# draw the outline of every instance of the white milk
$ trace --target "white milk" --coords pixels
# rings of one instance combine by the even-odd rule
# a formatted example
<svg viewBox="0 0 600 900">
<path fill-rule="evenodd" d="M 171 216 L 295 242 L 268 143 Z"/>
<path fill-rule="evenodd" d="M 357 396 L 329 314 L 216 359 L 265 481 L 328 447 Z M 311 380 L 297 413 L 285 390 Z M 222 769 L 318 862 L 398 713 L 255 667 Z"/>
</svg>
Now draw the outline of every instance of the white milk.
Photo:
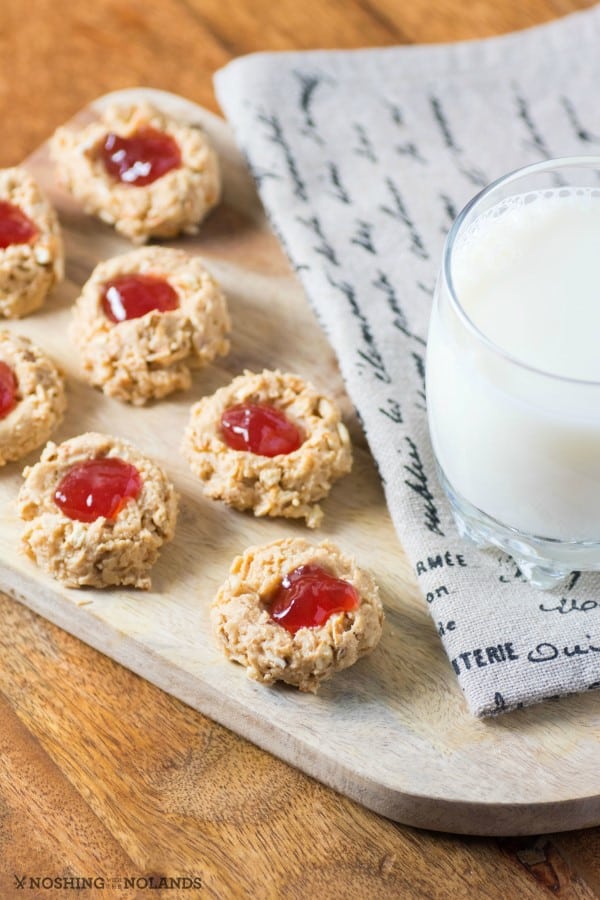
<svg viewBox="0 0 600 900">
<path fill-rule="evenodd" d="M 441 278 L 431 323 L 427 365 L 427 390 L 431 435 L 437 458 L 452 489 L 477 508 L 521 532 L 546 538 L 600 541 L 600 190 L 571 188 L 528 193 L 506 200 L 475 220 L 460 236 L 453 249 L 451 276 L 456 296 L 474 329 L 449 301 L 450 293 Z"/>
</svg>

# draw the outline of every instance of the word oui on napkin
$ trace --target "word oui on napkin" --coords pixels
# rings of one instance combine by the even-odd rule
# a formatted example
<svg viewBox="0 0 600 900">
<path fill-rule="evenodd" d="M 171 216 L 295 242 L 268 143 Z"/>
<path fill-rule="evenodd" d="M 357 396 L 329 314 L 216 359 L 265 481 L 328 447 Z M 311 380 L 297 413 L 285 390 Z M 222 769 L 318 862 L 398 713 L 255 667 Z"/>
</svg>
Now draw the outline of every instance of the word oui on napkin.
<svg viewBox="0 0 600 900">
<path fill-rule="evenodd" d="M 392 518 L 473 714 L 488 715 L 555 696 L 600 687 L 600 575 L 573 575 L 566 589 L 542 593 L 527 584 L 510 558 L 493 551 L 479 552 L 459 538 L 435 474 L 426 421 L 424 383 L 425 345 L 430 307 L 445 234 L 464 203 L 491 180 L 512 169 L 550 157 L 600 153 L 600 107 L 596 96 L 600 75 L 600 7 L 538 28 L 501 38 L 455 45 L 348 51 L 256 54 L 231 63 L 215 76 L 218 97 L 250 165 L 266 209 L 338 357 L 347 388 L 360 415 L 382 477 Z"/>
</svg>

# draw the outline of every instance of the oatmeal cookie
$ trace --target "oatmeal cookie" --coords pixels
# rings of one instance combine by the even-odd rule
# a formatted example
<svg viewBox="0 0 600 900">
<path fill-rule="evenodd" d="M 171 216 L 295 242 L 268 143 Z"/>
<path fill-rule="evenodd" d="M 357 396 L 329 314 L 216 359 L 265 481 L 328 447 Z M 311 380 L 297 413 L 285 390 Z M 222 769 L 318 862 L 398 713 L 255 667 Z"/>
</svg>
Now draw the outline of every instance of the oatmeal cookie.
<svg viewBox="0 0 600 900">
<path fill-rule="evenodd" d="M 176 390 L 189 388 L 191 381 L 190 369 L 206 365 L 217 356 L 228 353 L 230 322 L 226 300 L 222 290 L 197 257 L 191 257 L 179 250 L 149 246 L 101 263 L 96 267 L 75 304 L 70 334 L 78 349 L 86 379 L 109 395 L 140 406 L 150 399 L 159 399 Z M 114 309 L 120 317 L 126 314 L 121 300 L 127 288 L 114 288 L 128 276 L 136 276 L 161 283 L 175 300 L 165 311 L 155 308 L 141 315 L 144 309 L 131 310 L 137 317 L 114 321 Z M 118 306 L 106 306 L 108 290 Z"/>
<path fill-rule="evenodd" d="M 10 318 L 22 317 L 39 308 L 43 303 L 53 285 L 63 279 L 64 260 L 62 239 L 56 213 L 30 174 L 21 168 L 0 169 L 0 315 Z M 11 242 L 11 231 L 17 238 L 18 242 Z"/>
<path fill-rule="evenodd" d="M 24 552 L 43 569 L 69 587 L 93 586 L 99 588 L 123 584 L 149 590 L 151 584 L 148 572 L 155 562 L 162 544 L 173 538 L 177 513 L 177 494 L 163 469 L 124 440 L 96 433 L 86 433 L 59 444 L 48 443 L 38 463 L 24 470 L 25 481 L 20 490 L 18 501 L 20 517 L 30 523 L 21 539 Z M 89 462 L 118 460 L 128 479 L 126 486 L 108 480 L 106 471 L 89 476 Z M 102 504 L 111 504 L 111 512 L 94 518 Z M 86 481 L 77 480 L 83 470 Z M 67 475 L 72 480 L 67 488 Z"/>
<path fill-rule="evenodd" d="M 202 130 L 176 121 L 146 102 L 138 105 L 114 105 L 103 111 L 100 119 L 78 130 L 64 127 L 58 129 L 52 139 L 51 152 L 60 180 L 83 206 L 86 212 L 96 215 L 135 243 L 142 243 L 151 237 L 171 238 L 182 232 L 197 233 L 201 221 L 220 199 L 220 178 L 217 156 Z"/>
<path fill-rule="evenodd" d="M 221 500 L 239 510 L 252 509 L 256 516 L 281 516 L 291 518 L 304 518 L 308 527 L 315 527 L 320 523 L 323 513 L 317 502 L 328 494 L 333 482 L 351 470 L 352 462 L 350 438 L 335 402 L 323 395 L 296 375 L 265 370 L 261 373 L 246 372 L 212 395 L 202 399 L 192 407 L 189 423 L 185 432 L 183 450 L 193 472 L 200 479 L 204 492 L 212 498 Z M 247 450 L 232 449 L 224 440 L 221 425 L 223 412 L 243 404 L 257 404 L 274 408 L 299 429 L 302 441 L 295 451 L 267 457 Z"/>
<path fill-rule="evenodd" d="M 64 381 L 55 364 L 27 338 L 1 331 L 0 336 L 0 466 L 22 457 L 45 442 L 61 421 L 66 407 Z"/>
<path fill-rule="evenodd" d="M 251 547 L 233 561 L 228 578 L 219 590 L 210 610 L 215 634 L 227 657 L 245 666 L 249 677 L 267 684 L 283 681 L 296 686 L 302 691 L 316 692 L 321 682 L 341 670 L 350 666 L 377 646 L 382 632 L 383 610 L 377 586 L 369 574 L 357 567 L 353 559 L 345 555 L 333 544 L 325 542 L 315 546 L 302 539 L 289 538 L 258 547 Z M 286 576 L 303 566 L 317 566 L 351 586 L 358 596 L 358 606 L 350 611 L 334 612 L 318 627 L 301 627 L 293 633 L 271 618 L 270 610 L 271 600 Z"/>
</svg>

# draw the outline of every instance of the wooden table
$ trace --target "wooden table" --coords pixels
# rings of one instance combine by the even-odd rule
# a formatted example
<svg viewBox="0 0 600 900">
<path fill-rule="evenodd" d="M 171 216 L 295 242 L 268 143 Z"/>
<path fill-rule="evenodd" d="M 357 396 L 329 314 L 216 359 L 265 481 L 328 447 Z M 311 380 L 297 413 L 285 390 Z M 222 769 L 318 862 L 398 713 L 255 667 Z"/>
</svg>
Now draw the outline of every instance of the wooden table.
<svg viewBox="0 0 600 900">
<path fill-rule="evenodd" d="M 589 898 L 600 895 L 600 830 L 525 839 L 470 839 L 420 832 L 395 825 L 341 797 L 218 726 L 0 594 L 0 896 L 177 896 L 323 898 L 548 896 Z M 278 0 L 97 0 L 92 4 L 55 0 L 4 0 L 0 9 L 0 166 L 16 164 L 80 107 L 106 91 L 138 84 L 174 91 L 216 110 L 211 74 L 233 56 L 259 49 L 294 49 L 430 42 L 482 37 L 533 25 L 590 5 L 586 0 L 532 0 L 524 5 L 502 0 L 439 0 L 433 5 L 425 0 Z M 57 889 L 18 890 L 14 875 L 47 878 L 106 877 L 106 890 L 70 890 L 68 882 Z M 152 878 L 200 877 L 204 888 L 146 892 Z M 136 891 L 124 891 L 125 877 L 138 879 Z M 109 878 L 121 878 L 120 886 L 110 887 Z"/>
</svg>

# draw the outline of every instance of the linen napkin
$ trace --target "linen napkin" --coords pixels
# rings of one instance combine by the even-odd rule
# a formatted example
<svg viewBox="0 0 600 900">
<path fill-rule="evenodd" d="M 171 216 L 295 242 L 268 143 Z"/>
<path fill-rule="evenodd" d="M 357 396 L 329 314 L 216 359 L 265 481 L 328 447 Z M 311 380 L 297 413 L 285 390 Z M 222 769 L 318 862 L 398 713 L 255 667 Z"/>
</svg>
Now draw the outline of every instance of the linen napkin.
<svg viewBox="0 0 600 900">
<path fill-rule="evenodd" d="M 542 593 L 527 584 L 510 558 L 496 551 L 479 551 L 459 538 L 435 473 L 426 420 L 424 384 L 425 346 L 432 295 L 446 232 L 463 204 L 488 182 L 514 168 L 551 157 L 578 154 L 600 154 L 600 7 L 549 24 L 501 38 L 450 45 L 357 50 L 255 54 L 232 62 L 215 75 L 217 96 L 249 164 L 271 221 L 338 356 L 341 370 L 381 473 L 391 515 L 471 711 L 481 717 L 560 695 L 600 687 L 600 575 L 575 573 L 565 588 Z"/>
</svg>

